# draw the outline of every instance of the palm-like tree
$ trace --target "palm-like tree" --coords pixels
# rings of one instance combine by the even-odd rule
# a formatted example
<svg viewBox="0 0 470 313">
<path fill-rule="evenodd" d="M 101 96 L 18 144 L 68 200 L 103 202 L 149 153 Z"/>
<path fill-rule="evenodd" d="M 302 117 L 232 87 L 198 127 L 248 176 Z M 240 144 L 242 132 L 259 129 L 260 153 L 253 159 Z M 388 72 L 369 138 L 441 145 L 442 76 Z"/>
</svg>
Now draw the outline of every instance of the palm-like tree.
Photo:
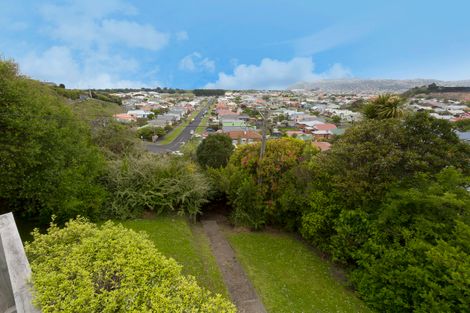
<svg viewBox="0 0 470 313">
<path fill-rule="evenodd" d="M 383 94 L 371 100 L 369 104 L 366 108 L 365 115 L 370 118 L 386 119 L 391 118 L 398 118 L 403 117 L 404 113 L 403 105 L 405 101 L 400 97 L 396 95 L 388 94 Z"/>
</svg>

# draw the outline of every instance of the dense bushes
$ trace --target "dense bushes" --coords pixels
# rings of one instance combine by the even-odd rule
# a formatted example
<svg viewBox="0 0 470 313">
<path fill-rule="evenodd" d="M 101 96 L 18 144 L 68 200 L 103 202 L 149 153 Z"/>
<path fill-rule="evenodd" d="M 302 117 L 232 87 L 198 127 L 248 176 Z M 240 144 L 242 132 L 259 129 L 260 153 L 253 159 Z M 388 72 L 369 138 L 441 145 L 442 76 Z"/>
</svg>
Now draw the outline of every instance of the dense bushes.
<svg viewBox="0 0 470 313">
<path fill-rule="evenodd" d="M 145 210 L 151 210 L 158 213 L 169 212 L 177 212 L 194 217 L 201 211 L 201 205 L 207 202 L 207 197 L 209 190 L 209 184 L 204 176 L 198 172 L 196 165 L 191 162 L 176 158 L 148 154 L 138 157 L 131 157 L 120 160 L 110 161 L 106 182 L 110 195 L 110 203 L 103 213 L 105 217 L 126 218 L 135 216 Z"/>
<path fill-rule="evenodd" d="M 40 306 L 42 312 L 184 312 L 236 312 L 235 307 L 219 295 L 213 296 L 210 292 L 199 287 L 193 277 L 186 277 L 181 274 L 181 268 L 176 262 L 161 255 L 145 235 L 108 222 L 99 227 L 79 219 L 69 222 L 63 230 L 52 225 L 47 234 L 34 233 L 34 241 L 25 248 L 32 267 L 35 304 Z"/>
<path fill-rule="evenodd" d="M 285 138 L 281 139 L 268 141 L 265 155 L 260 162 L 259 157 L 260 144 L 246 145 L 240 148 L 233 154 L 227 167 L 219 171 L 222 176 L 216 178 L 220 187 L 227 195 L 230 202 L 234 208 L 233 217 L 236 223 L 259 229 L 266 223 L 274 223 L 282 225 L 291 225 L 294 217 L 290 216 L 290 206 L 284 201 L 291 189 L 285 188 L 284 184 L 293 173 L 292 171 L 304 161 L 308 159 L 307 155 L 315 152 L 311 147 L 300 140 Z"/>
<path fill-rule="evenodd" d="M 259 163 L 259 145 L 250 145 L 237 150 L 232 156 L 227 167 L 217 172 L 210 171 L 226 194 L 233 207 L 234 222 L 256 228 L 269 224 L 275 224 L 299 231 L 304 238 L 350 270 L 351 281 L 365 300 L 380 312 L 467 312 L 470 305 L 470 287 L 468 274 L 470 267 L 470 195 L 468 191 L 470 168 L 470 146 L 459 141 L 449 122 L 435 119 L 424 113 L 408 114 L 404 119 L 388 118 L 361 122 L 349 129 L 328 152 L 315 154 L 308 150 L 307 145 L 291 139 L 269 140 L 266 157 Z"/>
<path fill-rule="evenodd" d="M 0 139 L 0 201 L 3 211 L 15 211 L 23 215 L 38 217 L 48 221 L 51 215 L 55 214 L 62 221 L 79 214 L 93 217 L 98 215 L 105 197 L 105 191 L 98 182 L 104 167 L 104 161 L 97 148 L 92 145 L 89 131 L 86 126 L 75 117 L 68 106 L 49 88 L 40 83 L 18 75 L 16 64 L 0 61 L 0 127 L 2 135 Z"/>
</svg>

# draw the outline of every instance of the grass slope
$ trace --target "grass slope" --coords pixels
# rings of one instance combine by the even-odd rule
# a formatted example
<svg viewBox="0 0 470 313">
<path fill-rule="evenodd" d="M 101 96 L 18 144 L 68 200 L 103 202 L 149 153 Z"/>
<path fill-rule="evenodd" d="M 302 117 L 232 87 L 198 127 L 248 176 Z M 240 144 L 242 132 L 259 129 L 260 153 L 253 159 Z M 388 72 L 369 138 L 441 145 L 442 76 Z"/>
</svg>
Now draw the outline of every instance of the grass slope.
<svg viewBox="0 0 470 313">
<path fill-rule="evenodd" d="M 137 231 L 143 231 L 147 233 L 156 246 L 159 251 L 166 256 L 174 258 L 177 262 L 183 266 L 183 274 L 195 276 L 199 284 L 215 293 L 219 293 L 228 298 L 228 294 L 219 269 L 210 248 L 208 240 L 203 231 L 201 226 L 197 225 L 190 226 L 185 218 L 176 216 L 160 216 L 153 219 L 140 219 L 121 222 L 124 226 Z"/>
<path fill-rule="evenodd" d="M 332 277 L 330 270 L 330 264 L 324 261 L 303 243 L 288 235 L 267 233 L 229 233 L 229 239 L 238 257 L 263 300 L 267 310 L 271 313 L 332 312 L 349 312 L 354 313 L 371 312 L 362 301 L 357 298 L 354 293 L 348 290 Z"/>
<path fill-rule="evenodd" d="M 72 108 L 75 114 L 80 117 L 84 120 L 88 121 L 92 121 L 101 118 L 112 117 L 114 114 L 123 113 L 124 109 L 116 103 L 103 101 L 94 99 L 88 99 L 83 101 L 76 101 L 71 104 Z"/>
</svg>

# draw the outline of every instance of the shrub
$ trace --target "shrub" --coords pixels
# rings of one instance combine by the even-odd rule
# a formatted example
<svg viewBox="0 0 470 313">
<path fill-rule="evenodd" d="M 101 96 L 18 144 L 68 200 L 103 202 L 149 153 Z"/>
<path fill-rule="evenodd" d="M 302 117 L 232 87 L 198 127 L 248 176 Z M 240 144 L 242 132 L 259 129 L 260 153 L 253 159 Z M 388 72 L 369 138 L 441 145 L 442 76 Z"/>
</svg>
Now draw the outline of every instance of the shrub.
<svg viewBox="0 0 470 313">
<path fill-rule="evenodd" d="M 166 132 L 163 128 L 159 127 L 148 126 L 144 126 L 140 128 L 139 128 L 137 132 L 137 137 L 142 138 L 146 140 L 151 141 L 153 136 L 157 135 L 157 136 L 161 137 L 165 135 L 167 133 Z"/>
<path fill-rule="evenodd" d="M 137 233 L 122 226 L 108 222 L 99 227 L 82 219 L 67 222 L 65 228 L 60 229 L 53 223 L 46 234 L 40 234 L 37 229 L 33 234 L 35 240 L 25 247 L 31 264 L 34 289 L 34 303 L 40 307 L 43 313 L 62 312 L 215 312 L 236 312 L 235 308 L 230 302 L 199 287 L 193 277 L 186 277 L 181 274 L 181 266 L 174 261 L 161 255 L 144 233 Z"/>
<path fill-rule="evenodd" d="M 231 155 L 234 149 L 231 138 L 224 134 L 213 134 L 204 139 L 198 147 L 196 153 L 199 164 L 204 167 L 208 167 L 217 168 L 226 166 Z"/>
<path fill-rule="evenodd" d="M 234 207 L 235 211 L 233 215 L 236 223 L 258 229 L 267 223 L 274 223 L 293 228 L 292 224 L 296 224 L 299 215 L 292 212 L 284 203 L 293 196 L 292 187 L 296 182 L 291 177 L 296 175 L 295 171 L 312 152 L 304 141 L 288 138 L 267 141 L 266 154 L 260 162 L 259 157 L 260 144 L 246 145 L 238 149 L 232 156 L 226 169 L 221 172 L 225 175 L 224 188 L 230 202 Z"/>
<path fill-rule="evenodd" d="M 89 128 L 73 114 L 69 106 L 47 86 L 19 75 L 16 64 L 0 61 L 0 127 L 1 131 L 0 142 L 0 202 L 4 211 L 15 211 L 21 214 L 49 221 L 52 214 L 64 221 L 79 214 L 91 217 L 97 215 L 105 198 L 105 192 L 98 182 L 104 167 L 104 160 L 98 149 L 92 144 Z"/>
<path fill-rule="evenodd" d="M 168 156 L 164 157 L 150 154 L 145 154 L 139 157 L 132 156 L 124 159 L 110 162 L 106 182 L 111 195 L 107 211 L 104 212 L 104 217 L 126 218 L 135 216 L 145 210 L 155 211 L 159 214 L 166 212 L 177 212 L 181 214 L 187 214 L 194 218 L 200 211 L 202 204 L 206 203 L 209 190 L 209 184 L 205 176 L 197 171 L 197 167 L 194 163 L 178 158 Z"/>
</svg>

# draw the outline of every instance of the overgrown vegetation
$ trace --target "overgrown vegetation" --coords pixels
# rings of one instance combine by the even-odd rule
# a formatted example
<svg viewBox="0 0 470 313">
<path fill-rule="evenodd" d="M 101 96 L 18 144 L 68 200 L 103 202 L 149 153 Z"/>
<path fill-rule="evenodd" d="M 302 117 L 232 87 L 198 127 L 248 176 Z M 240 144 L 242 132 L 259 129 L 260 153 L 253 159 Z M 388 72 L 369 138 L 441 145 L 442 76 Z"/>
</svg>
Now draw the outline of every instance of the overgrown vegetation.
<svg viewBox="0 0 470 313">
<path fill-rule="evenodd" d="M 19 76 L 16 65 L 10 62 L 0 61 L 0 128 L 2 132 L 0 139 L 0 202 L 4 211 L 13 211 L 24 216 L 40 218 L 47 222 L 53 213 L 61 221 L 79 214 L 92 217 L 97 217 L 105 199 L 106 191 L 99 182 L 105 166 L 104 159 L 98 149 L 93 144 L 87 126 L 76 118 L 68 106 L 46 86 L 38 82 Z"/>
<path fill-rule="evenodd" d="M 156 155 L 146 154 L 138 157 L 130 157 L 109 162 L 108 171 L 106 178 L 106 185 L 110 193 L 110 203 L 103 211 L 103 217 L 112 218 L 125 218 L 136 217 L 145 210 L 153 211 L 159 214 L 171 212 L 186 214 L 194 219 L 201 211 L 201 206 L 206 203 L 209 190 L 209 184 L 204 175 L 198 172 L 197 166 L 192 162 L 177 158 L 156 156 Z"/>
<path fill-rule="evenodd" d="M 199 287 L 193 277 L 181 275 L 181 267 L 173 259 L 169 259 L 160 254 L 153 244 L 144 233 L 138 233 L 109 222 L 100 227 L 80 219 L 66 223 L 66 228 L 60 229 L 53 224 L 46 234 L 34 233 L 34 241 L 25 247 L 31 264 L 35 294 L 35 302 L 44 313 L 55 312 L 97 312 L 236 312 L 235 307 L 219 295 L 213 295 L 208 291 Z"/>
<path fill-rule="evenodd" d="M 215 173 L 234 209 L 234 222 L 257 229 L 266 225 L 280 225 L 299 232 L 308 241 L 350 269 L 350 279 L 364 299 L 374 308 L 381 312 L 464 312 L 470 307 L 468 277 L 470 266 L 470 252 L 468 242 L 470 227 L 470 196 L 468 192 L 470 168 L 470 145 L 460 142 L 449 122 L 433 118 L 425 113 L 410 114 L 401 119 L 402 114 L 395 114 L 396 105 L 386 106 L 393 114 L 377 114 L 353 126 L 335 143 L 330 151 L 316 154 L 306 151 L 300 142 L 283 139 L 269 141 L 266 156 L 259 162 L 259 146 L 248 146 L 235 152 L 226 168 Z"/>
</svg>

